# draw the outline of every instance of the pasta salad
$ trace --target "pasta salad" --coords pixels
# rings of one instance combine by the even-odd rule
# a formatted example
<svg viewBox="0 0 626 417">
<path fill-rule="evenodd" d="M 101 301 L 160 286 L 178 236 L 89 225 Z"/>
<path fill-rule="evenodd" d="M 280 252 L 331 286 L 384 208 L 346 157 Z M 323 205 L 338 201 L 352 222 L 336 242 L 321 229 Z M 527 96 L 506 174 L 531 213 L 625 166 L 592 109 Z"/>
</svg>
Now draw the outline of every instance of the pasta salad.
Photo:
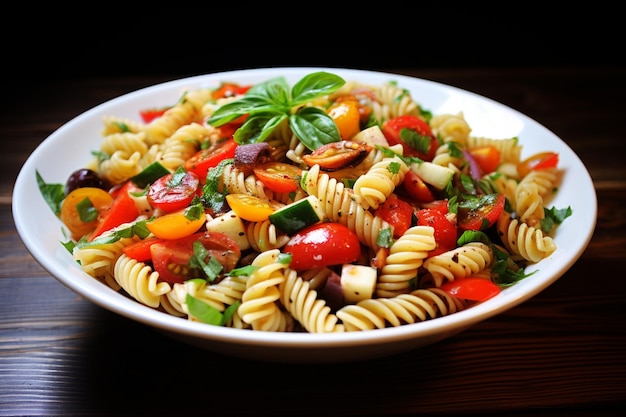
<svg viewBox="0 0 626 417">
<path fill-rule="evenodd" d="M 103 114 L 102 143 L 85 166 L 72 172 L 64 184 L 49 184 L 36 172 L 41 193 L 67 230 L 70 238 L 63 244 L 84 272 L 150 308 L 193 321 L 242 329 L 282 332 L 338 332 L 361 331 L 416 323 L 461 311 L 498 295 L 502 289 L 530 276 L 525 268 L 555 253 L 554 231 L 571 213 L 571 209 L 548 206 L 562 178 L 558 153 L 548 150 L 523 158 L 520 139 L 475 136 L 463 113 L 435 115 L 393 80 L 378 86 L 347 80 L 327 71 L 308 73 L 291 87 L 282 76 L 246 86 L 225 80 L 218 87 L 187 90 L 176 103 L 138 109 L 136 120 Z"/>
</svg>

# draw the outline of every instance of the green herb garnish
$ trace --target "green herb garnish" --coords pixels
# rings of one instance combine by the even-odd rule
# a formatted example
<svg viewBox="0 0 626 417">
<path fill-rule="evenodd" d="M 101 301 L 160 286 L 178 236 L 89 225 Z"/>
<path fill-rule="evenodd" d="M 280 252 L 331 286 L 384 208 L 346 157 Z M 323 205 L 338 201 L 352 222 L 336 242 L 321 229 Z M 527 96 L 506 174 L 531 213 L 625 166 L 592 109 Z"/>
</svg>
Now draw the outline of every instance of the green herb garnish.
<svg viewBox="0 0 626 417">
<path fill-rule="evenodd" d="M 341 140 L 339 131 L 333 119 L 322 109 L 316 107 L 304 106 L 308 102 L 332 93 L 345 84 L 345 80 L 334 74 L 322 71 L 309 74 L 302 78 L 290 89 L 284 77 L 277 77 L 261 83 L 256 84 L 247 91 L 245 95 L 218 108 L 206 122 L 217 128 L 244 115 L 249 115 L 242 126 L 235 131 L 234 140 L 240 144 L 263 142 L 277 126 L 287 119 L 291 130 L 308 149 L 314 150 L 327 143 L 337 142 Z"/>
</svg>

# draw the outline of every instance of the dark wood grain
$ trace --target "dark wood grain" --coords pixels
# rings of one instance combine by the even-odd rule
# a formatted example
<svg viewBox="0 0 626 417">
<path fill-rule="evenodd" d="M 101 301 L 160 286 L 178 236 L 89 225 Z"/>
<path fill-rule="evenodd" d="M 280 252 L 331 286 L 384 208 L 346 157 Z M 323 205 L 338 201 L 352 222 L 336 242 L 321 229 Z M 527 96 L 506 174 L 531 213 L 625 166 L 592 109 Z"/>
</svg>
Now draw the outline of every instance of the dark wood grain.
<svg viewBox="0 0 626 417">
<path fill-rule="evenodd" d="M 328 365 L 283 365 L 236 359 L 194 348 L 144 326 L 116 315 L 89 302 L 62 286 L 35 262 L 22 245 L 14 227 L 10 204 L 13 181 L 24 159 L 47 135 L 80 113 L 113 97 L 177 76 L 87 78 L 44 82 L 36 93 L 2 113 L 3 150 L 0 159 L 0 415 L 127 415 L 132 413 L 156 415 L 391 416 L 415 415 L 598 416 L 621 415 L 626 409 L 626 285 L 626 168 L 622 129 L 626 92 L 626 68 L 536 68 L 478 68 L 458 70 L 394 70 L 463 88 L 497 100 L 539 121 L 566 141 L 578 153 L 592 175 L 598 196 L 598 222 L 590 245 L 575 265 L 551 286 L 527 302 L 437 344 L 395 356 L 364 362 Z"/>
</svg>

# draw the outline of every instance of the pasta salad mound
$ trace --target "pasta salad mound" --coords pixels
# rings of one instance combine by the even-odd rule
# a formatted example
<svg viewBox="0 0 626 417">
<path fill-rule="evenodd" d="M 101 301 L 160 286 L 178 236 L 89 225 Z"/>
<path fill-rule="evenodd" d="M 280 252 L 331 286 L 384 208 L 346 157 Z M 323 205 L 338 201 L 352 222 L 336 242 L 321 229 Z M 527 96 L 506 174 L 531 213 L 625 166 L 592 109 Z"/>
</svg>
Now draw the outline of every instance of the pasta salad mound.
<svg viewBox="0 0 626 417">
<path fill-rule="evenodd" d="M 475 136 L 462 111 L 455 114 L 434 114 L 394 81 L 375 86 L 342 78 L 328 71 L 311 72 L 290 86 L 283 76 L 250 85 L 224 80 L 218 87 L 189 89 L 174 103 L 138 109 L 136 119 L 103 114 L 102 139 L 91 160 L 70 174 L 65 184 L 49 184 L 36 172 L 40 192 L 67 230 L 69 239 L 62 243 L 85 273 L 142 304 L 174 316 L 211 325 L 275 332 L 352 332 L 411 324 L 459 312 L 498 295 L 502 289 L 530 276 L 526 269 L 557 251 L 554 235 L 558 227 L 572 212 L 570 207 L 559 208 L 548 206 L 563 176 L 558 153 L 548 150 L 523 157 L 520 139 Z"/>
</svg>

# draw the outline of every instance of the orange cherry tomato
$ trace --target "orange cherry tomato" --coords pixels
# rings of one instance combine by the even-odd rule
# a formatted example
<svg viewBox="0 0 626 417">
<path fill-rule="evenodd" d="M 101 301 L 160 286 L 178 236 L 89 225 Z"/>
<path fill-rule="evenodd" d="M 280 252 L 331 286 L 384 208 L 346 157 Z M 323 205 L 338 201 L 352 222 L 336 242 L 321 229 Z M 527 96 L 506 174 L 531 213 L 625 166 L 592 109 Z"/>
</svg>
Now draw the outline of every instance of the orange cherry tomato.
<svg viewBox="0 0 626 417">
<path fill-rule="evenodd" d="M 341 138 L 345 140 L 349 140 L 360 131 L 360 119 L 359 106 L 356 101 L 348 100 L 343 100 L 332 104 L 327 110 L 327 114 L 334 120 L 339 130 Z"/>
<path fill-rule="evenodd" d="M 500 163 L 500 152 L 498 148 L 492 145 L 486 145 L 469 150 L 470 154 L 479 166 L 483 174 L 488 174 L 494 172 L 498 167 Z"/>
<path fill-rule="evenodd" d="M 296 191 L 302 175 L 302 169 L 292 164 L 280 162 L 268 162 L 256 166 L 253 170 L 256 177 L 260 181 L 271 190 L 279 193 Z"/>
<path fill-rule="evenodd" d="M 96 187 L 83 187 L 75 189 L 67 194 L 61 206 L 60 218 L 71 233 L 73 238 L 77 240 L 94 230 L 98 224 L 97 216 L 105 211 L 110 206 L 113 201 L 113 197 L 108 192 Z M 91 209 L 95 210 L 93 218 L 85 218 L 85 213 Z"/>
<path fill-rule="evenodd" d="M 270 214 L 272 214 L 275 210 L 267 200 L 251 195 L 234 193 L 226 195 L 226 200 L 231 209 L 240 217 L 245 220 L 257 222 L 267 220 Z"/>
<path fill-rule="evenodd" d="M 206 220 L 206 214 L 203 212 L 196 218 L 191 219 L 186 216 L 186 208 L 157 217 L 146 223 L 146 227 L 157 237 L 163 239 L 177 239 L 185 237 L 198 231 L 202 227 Z"/>
</svg>

